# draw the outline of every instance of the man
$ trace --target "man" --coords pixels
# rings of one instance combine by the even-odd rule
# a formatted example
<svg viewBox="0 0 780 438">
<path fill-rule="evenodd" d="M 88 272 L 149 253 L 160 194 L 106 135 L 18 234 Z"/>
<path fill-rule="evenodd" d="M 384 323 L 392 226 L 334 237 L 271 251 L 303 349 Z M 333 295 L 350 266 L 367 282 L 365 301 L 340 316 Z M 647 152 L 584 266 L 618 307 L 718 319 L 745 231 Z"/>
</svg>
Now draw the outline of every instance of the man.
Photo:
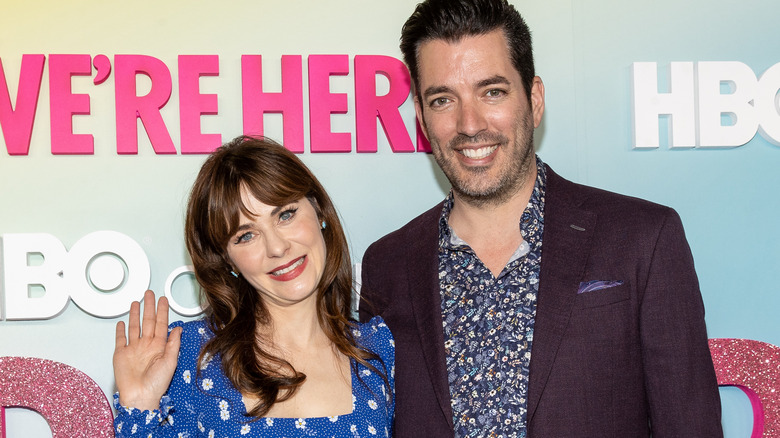
<svg viewBox="0 0 780 438">
<path fill-rule="evenodd" d="M 404 26 L 400 45 L 414 82 L 416 115 L 432 147 L 434 157 L 453 186 L 450 195 L 441 203 L 369 247 L 363 259 L 361 318 L 382 315 L 396 338 L 396 437 L 494 436 L 515 437 L 721 437 L 719 393 L 707 343 L 703 306 L 690 252 L 678 214 L 666 207 L 576 184 L 559 177 L 534 154 L 532 136 L 544 113 L 544 85 L 534 72 L 530 33 L 518 12 L 504 0 L 428 0 L 420 4 Z"/>
</svg>

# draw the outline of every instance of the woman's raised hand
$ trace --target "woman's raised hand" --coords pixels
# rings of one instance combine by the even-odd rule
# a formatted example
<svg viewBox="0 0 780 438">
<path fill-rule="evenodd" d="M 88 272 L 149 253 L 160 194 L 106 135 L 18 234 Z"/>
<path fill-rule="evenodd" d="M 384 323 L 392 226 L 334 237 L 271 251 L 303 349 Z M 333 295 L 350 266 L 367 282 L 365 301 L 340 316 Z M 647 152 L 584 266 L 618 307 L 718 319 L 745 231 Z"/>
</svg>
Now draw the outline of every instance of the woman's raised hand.
<svg viewBox="0 0 780 438">
<path fill-rule="evenodd" d="M 140 302 L 133 302 L 130 309 L 127 338 L 125 334 L 125 324 L 121 320 L 116 327 L 116 342 L 113 360 L 115 379 L 120 397 L 120 402 L 123 406 L 146 410 L 158 409 L 161 398 L 167 390 L 176 368 L 182 328 L 177 327 L 168 334 L 168 303 L 165 297 L 160 298 L 155 313 L 154 293 L 148 289 L 144 296 L 144 306 L 142 319 L 140 313 Z"/>
</svg>

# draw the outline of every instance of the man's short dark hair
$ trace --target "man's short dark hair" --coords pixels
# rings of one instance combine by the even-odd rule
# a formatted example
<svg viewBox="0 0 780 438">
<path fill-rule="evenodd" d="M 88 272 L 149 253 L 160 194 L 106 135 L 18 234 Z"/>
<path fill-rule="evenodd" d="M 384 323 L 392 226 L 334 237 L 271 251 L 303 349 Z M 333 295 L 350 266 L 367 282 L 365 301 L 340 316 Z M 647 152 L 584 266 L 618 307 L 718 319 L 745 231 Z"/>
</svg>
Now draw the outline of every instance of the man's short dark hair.
<svg viewBox="0 0 780 438">
<path fill-rule="evenodd" d="M 415 88 L 419 92 L 419 74 L 417 54 L 420 45 L 425 42 L 440 39 L 450 42 L 456 42 L 464 37 L 482 35 L 498 29 L 503 30 L 508 46 L 513 65 L 520 75 L 527 96 L 530 101 L 532 83 L 535 73 L 530 30 L 517 10 L 505 0 L 426 0 L 417 6 L 414 12 L 405 23 L 402 29 L 400 48 L 411 75 Z"/>
</svg>

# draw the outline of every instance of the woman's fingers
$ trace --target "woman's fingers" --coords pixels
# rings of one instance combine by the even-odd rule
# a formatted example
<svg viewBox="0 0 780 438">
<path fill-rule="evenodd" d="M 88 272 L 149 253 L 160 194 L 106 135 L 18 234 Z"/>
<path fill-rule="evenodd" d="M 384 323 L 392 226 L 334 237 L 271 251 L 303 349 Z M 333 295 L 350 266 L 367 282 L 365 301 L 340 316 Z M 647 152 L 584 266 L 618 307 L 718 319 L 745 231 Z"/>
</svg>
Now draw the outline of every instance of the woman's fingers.
<svg viewBox="0 0 780 438">
<path fill-rule="evenodd" d="M 156 322 L 154 334 L 155 337 L 165 339 L 168 335 L 168 312 L 169 307 L 168 302 L 166 297 L 161 297 L 158 302 L 157 312 L 156 317 Z"/>
<path fill-rule="evenodd" d="M 115 343 L 115 350 L 127 345 L 127 339 L 125 335 L 125 325 L 123 321 L 119 321 L 116 326 Z"/>
<path fill-rule="evenodd" d="M 140 315 L 140 303 L 136 301 L 130 304 L 131 306 L 128 321 L 128 341 L 132 342 L 140 337 L 140 323 L 139 319 Z"/>
<path fill-rule="evenodd" d="M 144 305 L 141 332 L 141 337 L 151 337 L 155 335 L 156 318 L 154 296 L 153 290 L 146 290 L 143 301 Z M 167 314 L 167 308 L 166 310 L 166 316 Z"/>
<path fill-rule="evenodd" d="M 137 340 L 143 337 L 150 340 L 157 338 L 165 340 L 167 335 L 169 305 L 166 297 L 161 297 L 158 302 L 157 308 L 155 310 L 155 296 L 153 291 L 148 290 L 144 293 L 143 304 L 143 311 L 141 311 L 141 303 L 135 300 L 131 305 L 127 327 L 127 337 L 124 332 L 126 326 L 121 322 L 117 323 L 116 345 L 119 346 L 122 341 L 122 346 L 132 344 Z M 120 336 L 120 323 L 121 325 L 121 339 Z"/>
<path fill-rule="evenodd" d="M 183 328 L 179 327 L 175 327 L 168 336 L 164 354 L 168 359 L 174 363 L 178 362 L 178 354 L 180 346 L 181 336 Z"/>
</svg>

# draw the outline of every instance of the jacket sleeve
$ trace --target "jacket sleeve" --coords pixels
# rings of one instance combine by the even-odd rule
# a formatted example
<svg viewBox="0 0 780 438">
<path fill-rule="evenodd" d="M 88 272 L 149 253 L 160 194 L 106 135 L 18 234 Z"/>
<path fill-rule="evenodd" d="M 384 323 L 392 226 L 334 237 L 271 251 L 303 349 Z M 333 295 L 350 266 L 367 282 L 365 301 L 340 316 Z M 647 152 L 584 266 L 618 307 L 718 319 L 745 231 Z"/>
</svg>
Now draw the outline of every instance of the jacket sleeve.
<svg viewBox="0 0 780 438">
<path fill-rule="evenodd" d="M 690 249 L 686 240 L 679 216 L 670 209 L 658 233 L 640 306 L 640 326 L 643 360 L 652 434 L 653 438 L 678 437 L 722 437 L 720 401 L 716 377 L 709 349 L 704 317 L 704 307 Z"/>
<path fill-rule="evenodd" d="M 374 267 L 374 263 L 376 251 L 376 244 L 372 244 L 365 252 L 361 265 L 361 283 L 358 310 L 360 322 L 368 322 L 371 318 L 380 314 L 379 309 L 379 297 L 371 282 L 376 280 L 377 273 Z"/>
</svg>

